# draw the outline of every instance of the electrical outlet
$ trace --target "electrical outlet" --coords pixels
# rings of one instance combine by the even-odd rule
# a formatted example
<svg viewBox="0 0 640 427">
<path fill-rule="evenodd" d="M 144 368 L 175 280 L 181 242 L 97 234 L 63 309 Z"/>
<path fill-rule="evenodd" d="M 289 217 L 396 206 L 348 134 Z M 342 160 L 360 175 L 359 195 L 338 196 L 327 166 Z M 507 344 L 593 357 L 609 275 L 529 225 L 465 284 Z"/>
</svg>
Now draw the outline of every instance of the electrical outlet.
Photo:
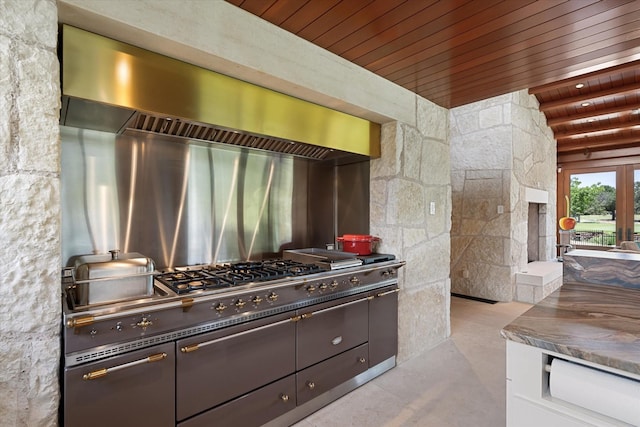
<svg viewBox="0 0 640 427">
<path fill-rule="evenodd" d="M 502 205 L 498 205 L 497 208 L 497 213 L 499 214 L 503 214 L 504 212 L 504 206 Z"/>
<path fill-rule="evenodd" d="M 430 215 L 435 215 L 436 211 L 436 203 L 433 201 L 431 201 L 429 207 L 429 211 Z"/>
</svg>

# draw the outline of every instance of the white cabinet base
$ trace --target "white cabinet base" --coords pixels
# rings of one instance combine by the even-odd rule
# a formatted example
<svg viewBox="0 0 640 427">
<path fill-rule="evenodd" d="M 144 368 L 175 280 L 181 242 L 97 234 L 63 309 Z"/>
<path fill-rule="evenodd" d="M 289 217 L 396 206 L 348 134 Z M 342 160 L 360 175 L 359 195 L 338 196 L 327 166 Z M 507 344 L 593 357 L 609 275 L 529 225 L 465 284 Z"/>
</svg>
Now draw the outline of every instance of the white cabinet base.
<svg viewBox="0 0 640 427">
<path fill-rule="evenodd" d="M 545 370 L 545 366 L 555 357 L 612 373 L 636 380 L 640 380 L 640 376 L 598 365 L 564 355 L 507 340 L 507 427 L 584 427 L 593 426 L 611 427 L 630 426 L 628 424 L 589 410 L 552 397 L 549 393 L 548 381 L 549 375 Z"/>
</svg>

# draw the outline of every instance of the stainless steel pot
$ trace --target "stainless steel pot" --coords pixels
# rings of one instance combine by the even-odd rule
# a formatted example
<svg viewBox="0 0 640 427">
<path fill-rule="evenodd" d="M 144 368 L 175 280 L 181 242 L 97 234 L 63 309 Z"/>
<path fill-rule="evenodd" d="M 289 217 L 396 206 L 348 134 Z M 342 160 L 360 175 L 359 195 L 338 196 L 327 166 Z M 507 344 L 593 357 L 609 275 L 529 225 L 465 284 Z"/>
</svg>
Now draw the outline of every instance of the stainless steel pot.
<svg viewBox="0 0 640 427">
<path fill-rule="evenodd" d="M 138 297 L 145 297 L 153 294 L 153 273 L 155 269 L 155 264 L 153 260 L 138 253 L 131 253 L 119 254 L 119 250 L 111 250 L 110 254 L 90 255 L 82 255 L 75 257 L 74 268 L 75 305 L 80 306 L 103 303 Z"/>
</svg>

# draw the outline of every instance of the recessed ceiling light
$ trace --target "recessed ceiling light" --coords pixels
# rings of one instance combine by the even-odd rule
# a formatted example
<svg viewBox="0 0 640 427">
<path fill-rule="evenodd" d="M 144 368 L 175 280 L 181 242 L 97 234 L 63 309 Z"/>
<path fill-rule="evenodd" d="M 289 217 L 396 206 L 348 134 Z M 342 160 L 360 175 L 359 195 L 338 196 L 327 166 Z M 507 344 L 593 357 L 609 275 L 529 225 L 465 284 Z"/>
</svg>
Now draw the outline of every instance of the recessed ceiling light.
<svg viewBox="0 0 640 427">
<path fill-rule="evenodd" d="M 590 102 L 584 102 L 580 105 L 583 107 L 586 107 L 590 105 Z"/>
<path fill-rule="evenodd" d="M 579 89 L 583 88 L 585 85 L 583 83 L 579 83 L 574 86 L 578 89 Z"/>
</svg>

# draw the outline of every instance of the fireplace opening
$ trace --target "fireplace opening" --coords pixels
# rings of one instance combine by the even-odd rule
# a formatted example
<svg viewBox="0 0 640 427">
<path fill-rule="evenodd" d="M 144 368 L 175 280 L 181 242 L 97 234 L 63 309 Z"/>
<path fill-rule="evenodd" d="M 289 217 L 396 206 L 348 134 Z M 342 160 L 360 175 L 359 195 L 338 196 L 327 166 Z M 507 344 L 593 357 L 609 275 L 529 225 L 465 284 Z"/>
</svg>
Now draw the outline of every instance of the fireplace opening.
<svg viewBox="0 0 640 427">
<path fill-rule="evenodd" d="M 541 260 L 540 256 L 541 252 L 541 227 L 541 221 L 543 218 L 540 207 L 545 206 L 538 203 L 529 203 L 528 208 L 528 216 L 527 253 L 528 263 Z"/>
</svg>

